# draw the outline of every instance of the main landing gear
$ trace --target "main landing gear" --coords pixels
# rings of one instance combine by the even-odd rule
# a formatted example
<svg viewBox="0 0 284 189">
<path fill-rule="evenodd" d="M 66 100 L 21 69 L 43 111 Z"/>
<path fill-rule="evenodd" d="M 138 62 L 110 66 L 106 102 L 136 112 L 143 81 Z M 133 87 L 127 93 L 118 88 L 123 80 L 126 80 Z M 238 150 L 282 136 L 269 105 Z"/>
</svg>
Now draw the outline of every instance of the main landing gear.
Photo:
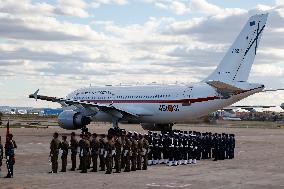
<svg viewBox="0 0 284 189">
<path fill-rule="evenodd" d="M 87 134 L 89 132 L 87 127 L 86 126 L 86 125 L 82 127 L 81 130 L 81 134 Z"/>
</svg>

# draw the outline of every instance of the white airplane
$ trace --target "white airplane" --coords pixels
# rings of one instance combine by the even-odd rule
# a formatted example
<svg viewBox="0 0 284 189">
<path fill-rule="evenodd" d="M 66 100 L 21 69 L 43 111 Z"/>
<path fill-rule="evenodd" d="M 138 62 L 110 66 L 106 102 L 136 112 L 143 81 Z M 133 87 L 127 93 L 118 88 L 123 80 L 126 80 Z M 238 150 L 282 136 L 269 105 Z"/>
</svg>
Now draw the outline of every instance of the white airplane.
<svg viewBox="0 0 284 189">
<path fill-rule="evenodd" d="M 175 123 L 191 121 L 200 117 L 207 115 L 211 112 L 218 110 L 233 104 L 238 101 L 256 93 L 263 91 L 265 85 L 247 82 L 247 81 L 265 25 L 267 20 L 268 14 L 260 14 L 251 16 L 238 36 L 214 72 L 201 82 L 189 85 L 162 85 L 140 86 L 117 86 L 95 87 L 82 88 L 68 94 L 66 98 L 61 98 L 38 95 L 38 90 L 28 98 L 32 98 L 60 103 L 63 108 L 70 108 L 61 113 L 58 118 L 59 125 L 65 129 L 84 129 L 92 121 L 112 122 L 114 127 L 118 127 L 119 121 L 130 121 L 140 123 L 144 129 L 155 130 L 170 130 Z M 70 110 L 71 106 L 75 108 Z"/>
</svg>

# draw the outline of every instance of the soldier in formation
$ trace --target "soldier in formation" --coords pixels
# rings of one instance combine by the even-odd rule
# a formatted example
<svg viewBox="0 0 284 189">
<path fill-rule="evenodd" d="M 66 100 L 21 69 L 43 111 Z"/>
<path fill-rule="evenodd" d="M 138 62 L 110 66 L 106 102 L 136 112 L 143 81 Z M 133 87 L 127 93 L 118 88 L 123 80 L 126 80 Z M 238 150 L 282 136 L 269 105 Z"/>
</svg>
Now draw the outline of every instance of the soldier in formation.
<svg viewBox="0 0 284 189">
<path fill-rule="evenodd" d="M 61 155 L 62 163 L 62 168 L 60 172 L 66 172 L 67 162 L 68 151 L 69 147 L 69 143 L 67 141 L 67 136 L 63 135 L 65 136 L 62 136 L 62 142 L 60 144 Z"/>
<path fill-rule="evenodd" d="M 75 136 L 75 134 L 73 131 L 71 134 L 70 144 L 71 158 L 71 160 L 72 166 L 70 170 L 71 171 L 75 171 L 76 167 L 76 159 L 78 147 L 78 142 Z"/>
<path fill-rule="evenodd" d="M 186 132 L 188 131 L 175 131 L 171 133 L 159 134 L 149 131 L 146 137 L 148 142 L 150 152 L 148 154 L 148 165 L 167 164 L 168 166 L 172 166 L 192 164 L 196 164 L 197 160 L 204 159 L 209 159 L 213 158 L 214 161 L 228 159 L 233 159 L 234 155 L 235 141 L 234 134 L 229 135 L 224 133 L 220 134 L 214 133 L 216 134 L 208 133 L 210 132 L 203 133 L 192 131 Z"/>
<path fill-rule="evenodd" d="M 58 158 L 60 146 L 60 140 L 58 138 L 59 135 L 56 131 L 53 135 L 53 138 L 50 144 L 50 158 L 52 170 L 48 173 L 57 173 L 58 169 Z"/>
<path fill-rule="evenodd" d="M 59 148 L 62 152 L 62 172 L 66 171 L 68 151 L 70 148 L 72 165 L 71 171 L 74 171 L 76 167 L 77 148 L 79 148 L 79 154 L 80 164 L 78 170 L 81 170 L 81 173 L 87 173 L 88 169 L 92 172 L 97 172 L 99 166 L 101 171 L 105 171 L 105 174 L 112 174 L 114 169 L 114 173 L 127 172 L 139 170 L 147 170 L 148 165 L 166 164 L 169 166 L 174 166 L 192 164 L 196 164 L 197 160 L 214 158 L 214 161 L 226 159 L 234 159 L 235 138 L 233 134 L 203 133 L 192 131 L 174 131 L 170 133 L 159 134 L 155 132 L 149 131 L 146 135 L 142 134 L 127 132 L 124 130 L 118 130 L 110 129 L 107 135 L 103 134 L 101 135 L 86 133 L 80 135 L 81 138 L 79 142 L 76 140 L 75 133 L 71 133 L 70 145 L 68 144 L 66 136 L 62 136 L 62 143 L 58 139 L 58 133 L 54 133 L 53 139 L 50 146 L 50 153 L 52 165 L 52 172 L 56 174 L 58 167 L 57 161 Z"/>
</svg>

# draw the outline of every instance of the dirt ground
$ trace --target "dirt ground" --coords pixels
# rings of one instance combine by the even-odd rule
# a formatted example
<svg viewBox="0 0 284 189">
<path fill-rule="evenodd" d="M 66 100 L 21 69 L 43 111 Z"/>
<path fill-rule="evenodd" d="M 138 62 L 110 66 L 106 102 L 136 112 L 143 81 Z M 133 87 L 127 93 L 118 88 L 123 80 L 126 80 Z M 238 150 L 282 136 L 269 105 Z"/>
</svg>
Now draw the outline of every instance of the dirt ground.
<svg viewBox="0 0 284 189">
<path fill-rule="evenodd" d="M 169 188 L 188 188 L 192 189 L 215 188 L 238 189 L 236 188 L 249 189 L 253 188 L 260 189 L 265 189 L 284 188 L 284 129 L 243 128 L 198 127 L 190 125 L 179 125 L 178 128 L 184 130 L 194 130 L 204 132 L 235 133 L 237 137 L 236 152 L 235 159 L 214 162 L 210 160 L 199 160 L 197 165 L 192 165 L 172 167 L 168 167 L 164 165 L 152 166 L 146 171 L 139 171 L 127 173 L 105 175 L 104 172 L 81 174 L 78 171 L 54 174 L 47 174 L 50 170 L 50 165 L 48 160 L 49 150 L 49 144 L 53 132 L 57 131 L 61 134 L 70 132 L 59 128 L 37 129 L 16 128 L 11 130 L 19 147 L 16 151 L 16 161 L 14 179 L 6 179 L 2 177 L 6 175 L 6 166 L 2 167 L 0 182 L 0 189 L 29 189 L 34 188 L 38 189 L 49 188 L 69 188 L 67 189 L 76 188 L 114 188 L 133 189 L 144 188 L 148 189 Z M 103 133 L 109 128 L 110 124 L 94 124 L 90 126 L 92 132 Z M 121 125 L 121 128 L 133 131 L 143 131 L 139 125 Z M 3 127 L 0 131 L 3 143 L 4 136 L 6 131 Z M 70 158 L 67 166 L 70 168 Z"/>
</svg>

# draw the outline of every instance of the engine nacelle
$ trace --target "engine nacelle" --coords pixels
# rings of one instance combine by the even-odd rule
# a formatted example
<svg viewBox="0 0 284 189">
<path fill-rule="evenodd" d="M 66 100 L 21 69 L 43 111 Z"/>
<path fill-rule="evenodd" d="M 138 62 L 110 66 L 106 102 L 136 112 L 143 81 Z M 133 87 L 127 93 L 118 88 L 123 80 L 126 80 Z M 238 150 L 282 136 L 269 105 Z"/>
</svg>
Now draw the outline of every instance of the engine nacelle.
<svg viewBox="0 0 284 189">
<path fill-rule="evenodd" d="M 147 123 L 141 123 L 141 125 L 144 130 L 155 131 L 172 131 L 172 126 L 175 125 L 171 123 L 169 124 L 163 124 Z"/>
<path fill-rule="evenodd" d="M 66 110 L 59 114 L 58 119 L 59 126 L 64 129 L 69 130 L 73 130 L 80 129 L 85 126 L 89 124 L 91 121 L 92 120 L 88 117 L 82 115 L 82 113 L 73 111 L 74 110 Z"/>
</svg>

